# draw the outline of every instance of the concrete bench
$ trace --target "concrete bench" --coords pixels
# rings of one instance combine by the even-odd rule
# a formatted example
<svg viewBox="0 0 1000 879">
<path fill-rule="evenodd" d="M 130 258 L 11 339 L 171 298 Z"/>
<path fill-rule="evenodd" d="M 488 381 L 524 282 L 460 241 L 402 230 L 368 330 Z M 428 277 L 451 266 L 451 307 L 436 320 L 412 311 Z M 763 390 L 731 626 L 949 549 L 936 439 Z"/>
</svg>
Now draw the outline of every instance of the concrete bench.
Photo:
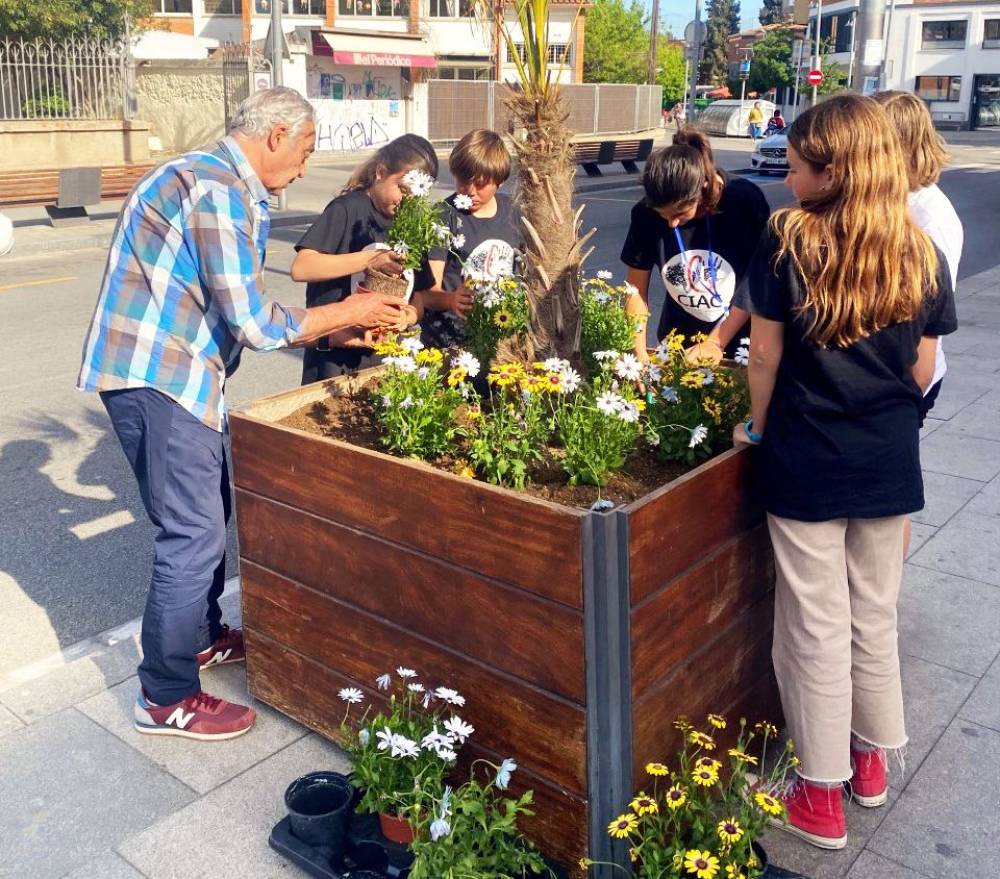
<svg viewBox="0 0 1000 879">
<path fill-rule="evenodd" d="M 603 176 L 599 166 L 620 162 L 627 173 L 636 174 L 639 170 L 636 163 L 647 159 L 652 152 L 654 140 L 650 139 L 591 141 L 574 143 L 573 146 L 576 163 L 582 165 L 588 176 L 595 177 Z"/>
<path fill-rule="evenodd" d="M 140 178 L 153 168 L 154 162 L 96 168 L 70 168 L 66 169 L 46 168 L 20 171 L 0 172 L 0 206 L 20 207 L 29 206 L 44 206 L 54 224 L 66 221 L 78 221 L 86 218 L 85 208 L 106 200 L 125 197 Z"/>
</svg>

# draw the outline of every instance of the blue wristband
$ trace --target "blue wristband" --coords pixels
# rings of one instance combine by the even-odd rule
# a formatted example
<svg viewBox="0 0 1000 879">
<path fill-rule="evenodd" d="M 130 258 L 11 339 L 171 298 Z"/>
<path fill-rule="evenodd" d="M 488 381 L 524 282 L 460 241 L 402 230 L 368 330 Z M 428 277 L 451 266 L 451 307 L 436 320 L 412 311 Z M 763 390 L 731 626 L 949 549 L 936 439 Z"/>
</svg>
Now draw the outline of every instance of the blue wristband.
<svg viewBox="0 0 1000 879">
<path fill-rule="evenodd" d="M 743 425 L 744 431 L 749 440 L 753 443 L 760 443 L 763 437 L 763 433 L 755 433 L 752 428 L 753 426 L 753 419 L 749 418 Z"/>
</svg>

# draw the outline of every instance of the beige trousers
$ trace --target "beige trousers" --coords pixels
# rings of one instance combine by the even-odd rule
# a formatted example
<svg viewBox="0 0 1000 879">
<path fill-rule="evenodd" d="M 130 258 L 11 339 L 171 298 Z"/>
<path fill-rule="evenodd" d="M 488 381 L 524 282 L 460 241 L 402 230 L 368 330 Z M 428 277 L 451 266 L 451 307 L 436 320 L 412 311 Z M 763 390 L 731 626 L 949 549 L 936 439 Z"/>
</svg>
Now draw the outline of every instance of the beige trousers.
<svg viewBox="0 0 1000 879">
<path fill-rule="evenodd" d="M 777 569 L 773 650 L 772 655 L 788 731 L 802 763 L 798 771 L 807 780 L 831 783 L 847 780 L 852 774 L 849 753 L 851 733 L 870 744 L 889 749 L 901 748 L 906 743 L 897 642 L 896 606 L 902 576 L 904 516 L 875 519 L 840 519 L 823 522 L 805 522 L 768 515 L 768 522 Z"/>
</svg>

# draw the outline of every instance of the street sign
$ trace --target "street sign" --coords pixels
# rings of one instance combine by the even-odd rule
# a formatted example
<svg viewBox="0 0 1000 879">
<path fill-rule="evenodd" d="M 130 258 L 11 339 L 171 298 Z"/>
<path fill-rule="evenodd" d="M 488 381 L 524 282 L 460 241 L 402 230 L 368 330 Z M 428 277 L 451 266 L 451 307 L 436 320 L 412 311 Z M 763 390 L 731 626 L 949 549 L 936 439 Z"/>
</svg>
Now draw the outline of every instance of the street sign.
<svg viewBox="0 0 1000 879">
<path fill-rule="evenodd" d="M 814 87 L 818 86 L 823 82 L 824 76 L 821 70 L 814 69 L 809 71 L 806 78 L 809 85 Z"/>
<path fill-rule="evenodd" d="M 684 38 L 689 47 L 702 44 L 705 40 L 707 33 L 707 28 L 704 22 L 699 19 L 690 21 L 686 26 L 684 34 Z"/>
<path fill-rule="evenodd" d="M 750 59 L 745 59 L 739 62 L 739 73 L 741 76 L 745 76 L 749 74 L 751 67 L 751 63 Z"/>
</svg>

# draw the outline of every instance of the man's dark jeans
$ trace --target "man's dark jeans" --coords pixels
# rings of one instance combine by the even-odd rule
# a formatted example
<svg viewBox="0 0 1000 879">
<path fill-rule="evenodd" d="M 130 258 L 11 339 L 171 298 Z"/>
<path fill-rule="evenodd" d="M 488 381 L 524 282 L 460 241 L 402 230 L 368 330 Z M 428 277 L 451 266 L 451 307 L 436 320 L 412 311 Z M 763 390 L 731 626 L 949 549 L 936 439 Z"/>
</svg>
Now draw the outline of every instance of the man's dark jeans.
<svg viewBox="0 0 1000 879">
<path fill-rule="evenodd" d="M 226 528 L 231 509 L 231 490 L 222 434 L 211 429 L 170 398 L 150 388 L 136 388 L 100 394 L 137 481 L 146 511 L 156 529 L 154 565 L 142 626 L 143 660 L 139 667 L 139 679 L 150 701 L 168 706 L 200 691 L 199 672 L 194 654 L 208 647 L 221 633 L 221 612 L 218 601 L 224 589 Z"/>
</svg>

